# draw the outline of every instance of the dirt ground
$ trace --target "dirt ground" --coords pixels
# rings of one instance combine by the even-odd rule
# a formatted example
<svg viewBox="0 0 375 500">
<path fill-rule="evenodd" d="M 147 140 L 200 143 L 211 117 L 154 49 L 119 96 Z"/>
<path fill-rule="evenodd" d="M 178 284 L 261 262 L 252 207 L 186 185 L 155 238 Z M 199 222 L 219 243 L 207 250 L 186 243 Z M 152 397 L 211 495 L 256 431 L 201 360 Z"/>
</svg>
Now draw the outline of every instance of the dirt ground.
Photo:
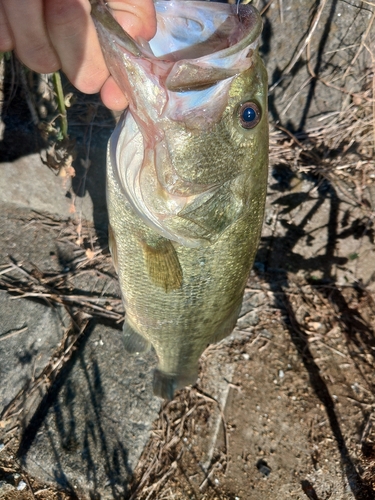
<svg viewBox="0 0 375 500">
<path fill-rule="evenodd" d="M 259 318 L 256 326 L 236 331 L 234 337 L 207 350 L 201 359 L 201 375 L 197 386 L 180 392 L 172 402 L 165 404 L 134 476 L 132 498 L 185 499 L 307 499 L 374 499 L 375 450 L 374 409 L 374 342 L 372 326 L 375 318 L 375 305 L 371 294 L 361 287 L 335 287 L 330 284 L 309 284 L 304 280 L 288 278 L 288 282 L 275 276 L 253 273 L 246 296 Z M 202 470 L 202 442 L 205 437 L 206 424 L 217 404 L 205 390 L 206 383 L 205 374 L 213 349 L 221 353 L 223 363 L 234 362 L 235 370 L 227 403 L 222 415 L 221 431 L 208 472 Z M 1 457 L 1 475 L 6 477 L 17 472 L 29 482 L 29 491 L 9 493 L 6 499 L 53 498 L 66 499 L 79 497 L 65 494 L 31 479 L 14 460 L 16 450 L 15 441 Z"/>
<path fill-rule="evenodd" d="M 128 499 L 277 500 L 372 500 L 375 496 L 375 257 L 374 235 L 375 185 L 374 153 L 375 143 L 375 55 L 368 49 L 368 70 L 363 74 L 359 90 L 344 89 L 349 96 L 341 108 L 317 125 L 301 130 L 286 129 L 271 118 L 270 179 L 263 237 L 245 295 L 243 308 L 234 335 L 206 350 L 201 359 L 200 377 L 196 386 L 180 391 L 174 400 L 164 404 L 135 472 Z M 27 485 L 24 491 L 14 490 L 0 497 L 6 500 L 21 499 L 67 500 L 80 497 L 39 482 L 27 474 L 17 459 L 18 428 L 16 424 L 2 441 L 6 446 L 0 452 L 0 480 L 18 485 L 22 479 Z M 208 366 L 214 351 L 224 363 L 234 364 L 234 374 L 224 408 L 206 392 Z M 204 432 L 214 408 L 221 411 L 220 433 L 208 469 L 202 468 Z M 17 293 L 9 284 L 0 274 L 0 288 Z M 103 255 L 97 266 L 111 266 L 108 254 Z M 86 128 L 91 116 L 77 96 L 77 105 L 85 109 Z M 91 259 L 83 240 L 77 243 Z M 101 245 L 100 236 L 94 243 L 94 250 Z M 76 235 L 76 227 L 72 222 L 71 233 Z M 32 151 L 34 142 L 30 140 L 27 147 Z M 94 119 L 107 120 L 107 114 Z"/>
</svg>

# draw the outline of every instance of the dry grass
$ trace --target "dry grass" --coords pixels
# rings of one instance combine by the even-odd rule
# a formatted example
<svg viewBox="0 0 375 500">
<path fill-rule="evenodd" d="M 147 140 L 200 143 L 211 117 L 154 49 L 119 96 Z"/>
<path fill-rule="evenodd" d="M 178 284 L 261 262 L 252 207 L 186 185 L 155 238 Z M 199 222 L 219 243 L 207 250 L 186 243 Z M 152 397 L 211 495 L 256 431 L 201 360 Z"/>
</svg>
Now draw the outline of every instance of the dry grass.
<svg viewBox="0 0 375 500">
<path fill-rule="evenodd" d="M 173 491 L 173 480 L 175 475 L 183 470 L 189 462 L 199 463 L 201 459 L 201 451 L 198 446 L 190 444 L 194 441 L 195 425 L 207 421 L 213 408 L 217 403 L 203 394 L 198 389 L 194 389 L 181 391 L 173 401 L 165 404 L 162 409 L 158 420 L 154 425 L 149 442 L 140 459 L 133 481 L 133 487 L 130 499 L 149 500 L 158 496 L 168 483 L 171 491 Z M 208 471 L 200 470 L 194 472 L 195 485 L 192 484 L 188 477 L 185 477 L 185 486 L 187 494 L 197 486 L 199 491 L 204 491 L 206 484 L 210 479 L 210 471 L 218 468 L 222 468 L 225 461 L 225 455 L 216 456 Z"/>
<path fill-rule="evenodd" d="M 321 126 L 294 134 L 280 126 L 275 126 L 271 129 L 270 150 L 270 164 L 285 164 L 293 170 L 299 172 L 310 172 L 326 178 L 342 191 L 357 204 L 366 206 L 371 209 L 371 200 L 366 200 L 364 192 L 367 187 L 375 183 L 374 159 L 375 155 L 375 116 L 373 90 L 375 79 L 373 70 L 369 70 L 363 77 L 363 93 L 355 94 L 344 109 L 320 117 Z"/>
<path fill-rule="evenodd" d="M 92 289 L 89 296 L 85 293 L 75 293 L 72 281 L 76 278 L 85 274 L 93 274 L 103 276 L 116 283 L 115 274 L 108 249 L 100 247 L 93 228 L 70 220 L 59 221 L 44 215 L 36 213 L 25 223 L 33 223 L 55 234 L 56 241 L 67 242 L 73 247 L 74 258 L 69 264 L 69 271 L 44 272 L 31 264 L 18 263 L 10 258 L 9 264 L 0 265 L 0 288 L 7 290 L 10 294 L 19 298 L 33 298 L 42 300 L 49 305 L 64 305 L 72 314 L 79 313 L 83 318 L 97 317 L 106 318 L 119 322 L 123 320 L 124 313 L 120 297 L 106 294 L 103 290 L 99 293 Z"/>
</svg>

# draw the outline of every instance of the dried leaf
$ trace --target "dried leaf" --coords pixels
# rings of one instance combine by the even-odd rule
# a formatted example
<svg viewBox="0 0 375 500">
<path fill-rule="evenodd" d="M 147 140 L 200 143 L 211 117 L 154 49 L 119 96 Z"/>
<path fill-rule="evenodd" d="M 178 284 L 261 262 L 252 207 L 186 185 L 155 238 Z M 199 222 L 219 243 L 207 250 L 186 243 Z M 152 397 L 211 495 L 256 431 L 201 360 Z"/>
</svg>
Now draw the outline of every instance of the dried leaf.
<svg viewBox="0 0 375 500">
<path fill-rule="evenodd" d="M 87 248 L 85 254 L 86 252 L 86 257 L 90 260 L 92 260 L 94 258 L 95 254 L 95 252 L 89 248 Z"/>
</svg>

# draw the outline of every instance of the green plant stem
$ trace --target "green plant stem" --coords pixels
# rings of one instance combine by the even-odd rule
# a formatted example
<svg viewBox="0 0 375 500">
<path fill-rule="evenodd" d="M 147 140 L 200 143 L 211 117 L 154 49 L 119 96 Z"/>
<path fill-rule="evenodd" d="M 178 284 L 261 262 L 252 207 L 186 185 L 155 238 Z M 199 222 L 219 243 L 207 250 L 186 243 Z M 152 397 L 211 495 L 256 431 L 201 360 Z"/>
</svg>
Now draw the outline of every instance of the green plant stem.
<svg viewBox="0 0 375 500">
<path fill-rule="evenodd" d="M 58 71 L 53 74 L 53 83 L 55 92 L 57 96 L 58 108 L 60 113 L 61 119 L 61 132 L 64 139 L 68 137 L 68 125 L 66 109 L 65 104 L 65 98 L 62 86 L 60 73 Z"/>
</svg>

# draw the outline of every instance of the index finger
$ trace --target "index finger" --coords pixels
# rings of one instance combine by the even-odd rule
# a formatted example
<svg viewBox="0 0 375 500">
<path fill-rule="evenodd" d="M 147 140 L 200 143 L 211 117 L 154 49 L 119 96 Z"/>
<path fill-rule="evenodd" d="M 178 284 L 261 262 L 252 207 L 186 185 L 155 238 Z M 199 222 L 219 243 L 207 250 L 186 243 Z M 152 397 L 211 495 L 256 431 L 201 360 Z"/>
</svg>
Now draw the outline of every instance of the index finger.
<svg viewBox="0 0 375 500">
<path fill-rule="evenodd" d="M 45 17 L 49 35 L 55 49 L 59 55 L 62 69 L 72 83 L 80 90 L 87 93 L 94 93 L 99 91 L 109 74 L 102 55 L 94 24 L 90 15 L 90 5 L 88 0 L 45 0 Z"/>
</svg>

